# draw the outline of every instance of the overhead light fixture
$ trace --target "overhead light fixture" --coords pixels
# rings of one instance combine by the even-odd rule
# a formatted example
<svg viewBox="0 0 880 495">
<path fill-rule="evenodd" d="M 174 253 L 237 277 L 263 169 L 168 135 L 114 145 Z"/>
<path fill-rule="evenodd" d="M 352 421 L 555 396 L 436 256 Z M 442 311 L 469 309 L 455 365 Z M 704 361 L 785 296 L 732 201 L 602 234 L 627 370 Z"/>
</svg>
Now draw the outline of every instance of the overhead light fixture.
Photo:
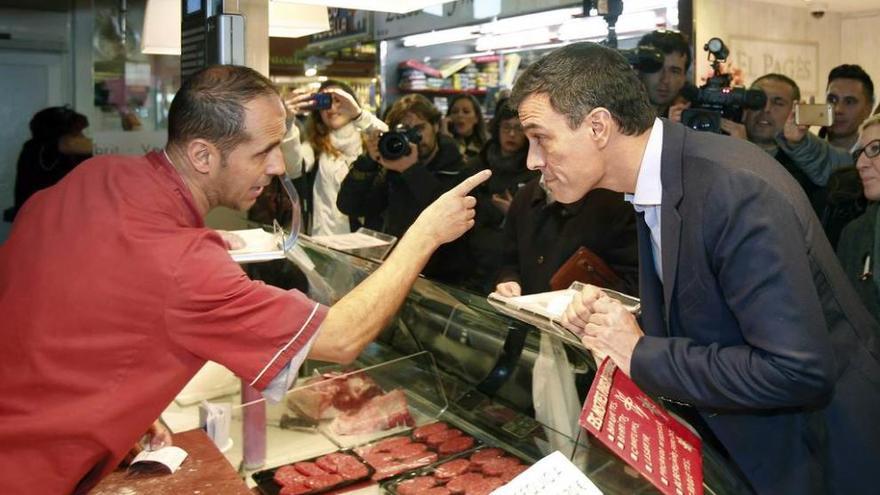
<svg viewBox="0 0 880 495">
<path fill-rule="evenodd" d="M 295 3 L 361 10 L 375 11 L 397 13 L 405 13 L 419 10 L 434 5 L 448 3 L 452 0 L 291 0 Z"/>
<path fill-rule="evenodd" d="M 145 8 L 141 42 L 141 52 L 145 54 L 170 55 L 181 55 L 181 5 L 180 0 L 147 0 Z"/>
<path fill-rule="evenodd" d="M 269 4 L 268 20 L 269 24 L 269 37 L 297 38 L 310 35 L 329 30 L 329 17 L 327 7 L 284 2 L 272 0 Z"/>
<path fill-rule="evenodd" d="M 581 14 L 581 8 L 568 8 L 530 14 L 507 18 L 484 24 L 480 27 L 483 34 L 503 34 L 520 32 L 538 28 L 559 25 L 571 19 L 576 15 Z"/>
<path fill-rule="evenodd" d="M 428 32 L 404 37 L 402 40 L 404 47 L 421 47 L 439 44 L 476 39 L 479 35 L 476 27 L 470 26 Z"/>
<path fill-rule="evenodd" d="M 480 52 L 485 51 L 499 50 L 500 49 L 550 43 L 549 42 L 554 39 L 554 35 L 548 27 L 540 27 L 540 28 L 514 33 L 484 36 L 478 39 L 476 43 L 476 51 Z"/>
</svg>

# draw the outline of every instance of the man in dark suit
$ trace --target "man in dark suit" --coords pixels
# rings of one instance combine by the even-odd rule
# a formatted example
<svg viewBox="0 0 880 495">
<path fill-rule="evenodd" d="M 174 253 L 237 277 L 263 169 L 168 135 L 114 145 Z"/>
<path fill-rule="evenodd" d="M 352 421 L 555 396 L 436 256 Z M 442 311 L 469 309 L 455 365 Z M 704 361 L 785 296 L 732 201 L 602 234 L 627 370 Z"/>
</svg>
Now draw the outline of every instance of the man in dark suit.
<svg viewBox="0 0 880 495">
<path fill-rule="evenodd" d="M 530 143 L 528 166 L 541 171 L 550 190 L 562 201 L 598 187 L 627 193 L 638 214 L 642 314 L 640 322 L 595 288 L 586 289 L 565 312 L 565 325 L 581 333 L 585 346 L 606 354 L 648 394 L 688 405 L 700 434 L 716 438 L 758 493 L 868 493 L 876 491 L 873 472 L 880 464 L 880 371 L 878 341 L 880 329 L 850 286 L 801 188 L 774 159 L 753 145 L 737 139 L 693 131 L 655 117 L 634 73 L 620 54 L 596 44 L 578 43 L 559 49 L 529 67 L 519 79 L 512 95 Z"/>
</svg>

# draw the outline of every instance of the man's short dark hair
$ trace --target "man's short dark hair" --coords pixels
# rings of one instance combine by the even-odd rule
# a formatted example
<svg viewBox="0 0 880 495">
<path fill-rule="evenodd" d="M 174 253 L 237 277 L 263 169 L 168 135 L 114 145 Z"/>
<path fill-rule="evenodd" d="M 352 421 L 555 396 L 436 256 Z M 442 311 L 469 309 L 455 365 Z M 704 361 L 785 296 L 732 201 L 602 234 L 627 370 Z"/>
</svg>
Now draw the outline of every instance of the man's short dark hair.
<svg viewBox="0 0 880 495">
<path fill-rule="evenodd" d="M 169 110 L 168 125 L 168 146 L 182 145 L 194 139 L 204 139 L 216 145 L 224 156 L 236 146 L 252 138 L 245 129 L 245 104 L 261 96 L 280 96 L 273 83 L 255 70 L 242 66 L 219 65 L 206 68 L 189 77 L 174 97 Z"/>
<path fill-rule="evenodd" d="M 691 60 L 690 47 L 686 38 L 683 34 L 675 31 L 656 30 L 645 35 L 638 41 L 637 46 L 650 46 L 655 48 L 665 55 L 673 53 L 677 53 L 685 56 L 686 60 L 684 68 L 686 72 L 690 68 Z"/>
<path fill-rule="evenodd" d="M 842 64 L 832 69 L 829 74 L 827 84 L 830 85 L 833 80 L 840 79 L 850 79 L 860 81 L 863 85 L 864 90 L 869 101 L 872 103 L 874 102 L 874 86 L 871 78 L 864 70 L 861 66 L 854 64 Z"/>
<path fill-rule="evenodd" d="M 386 114 L 385 121 L 392 129 L 401 123 L 406 114 L 411 113 L 428 122 L 433 125 L 439 124 L 442 118 L 442 114 L 431 101 L 421 94 L 408 94 L 397 100 L 391 107 Z"/>
<path fill-rule="evenodd" d="M 652 126 L 655 114 L 643 85 L 625 58 L 615 50 L 590 42 L 579 42 L 553 51 L 529 66 L 517 80 L 510 99 L 510 105 L 517 110 L 525 98 L 530 95 L 543 93 L 549 97 L 551 107 L 557 112 L 565 116 L 571 129 L 577 129 L 589 112 L 598 107 L 606 108 L 625 135 L 641 134 Z"/>
<path fill-rule="evenodd" d="M 793 101 L 800 101 L 801 95 L 799 87 L 795 81 L 786 75 L 778 73 L 768 73 L 757 78 L 751 85 L 752 89 L 758 83 L 763 80 L 773 80 L 787 85 L 792 88 Z"/>
</svg>

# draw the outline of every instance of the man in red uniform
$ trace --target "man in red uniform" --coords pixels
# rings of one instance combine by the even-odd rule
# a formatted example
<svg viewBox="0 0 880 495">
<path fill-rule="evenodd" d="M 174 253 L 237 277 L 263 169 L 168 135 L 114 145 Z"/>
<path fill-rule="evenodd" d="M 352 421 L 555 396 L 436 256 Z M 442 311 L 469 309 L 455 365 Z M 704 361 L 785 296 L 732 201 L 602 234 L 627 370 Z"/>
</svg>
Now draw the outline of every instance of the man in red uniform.
<svg viewBox="0 0 880 495">
<path fill-rule="evenodd" d="M 101 156 L 84 163 L 57 185 L 33 196 L 21 210 L 7 242 L 0 247 L 0 340 L 0 493 L 84 493 L 112 470 L 172 399 L 207 360 L 218 361 L 262 391 L 272 384 L 288 384 L 303 356 L 335 362 L 351 362 L 390 320 L 434 249 L 458 237 L 472 225 L 474 199 L 465 194 L 489 175 L 473 176 L 429 206 L 400 241 L 394 252 L 378 270 L 330 309 L 311 301 L 298 291 L 286 291 L 250 280 L 229 256 L 222 236 L 204 226 L 203 217 L 216 205 L 247 210 L 272 178 L 285 170 L 280 145 L 285 132 L 285 108 L 271 82 L 247 67 L 215 66 L 190 77 L 176 95 L 169 113 L 169 137 L 165 152 L 154 152 L 142 157 Z"/>
</svg>

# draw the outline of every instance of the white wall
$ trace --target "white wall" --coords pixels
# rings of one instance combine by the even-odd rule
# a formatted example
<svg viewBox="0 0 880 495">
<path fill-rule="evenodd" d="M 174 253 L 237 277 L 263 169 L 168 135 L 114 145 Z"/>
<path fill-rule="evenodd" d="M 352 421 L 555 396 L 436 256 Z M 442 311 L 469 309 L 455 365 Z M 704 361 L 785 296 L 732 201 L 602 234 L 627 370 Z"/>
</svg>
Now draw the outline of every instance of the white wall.
<svg viewBox="0 0 880 495">
<path fill-rule="evenodd" d="M 877 33 L 880 20 L 880 11 L 842 14 L 829 12 L 821 19 L 813 18 L 806 7 L 771 4 L 752 0 L 731 1 L 721 0 L 694 0 L 696 67 L 696 74 L 701 75 L 710 71 L 702 47 L 710 37 L 720 37 L 729 44 L 732 52 L 731 60 L 751 70 L 743 83 L 748 84 L 756 77 L 768 72 L 781 72 L 798 79 L 805 97 L 815 96 L 822 101 L 828 72 L 841 63 L 858 63 L 873 77 L 876 86 L 880 81 L 880 60 L 876 55 L 880 47 L 880 37 Z M 734 42 L 739 40 L 741 47 L 746 46 L 752 53 L 738 53 Z M 805 78 L 809 79 L 807 84 L 800 82 Z M 804 74 L 807 67 L 811 72 Z"/>
</svg>

